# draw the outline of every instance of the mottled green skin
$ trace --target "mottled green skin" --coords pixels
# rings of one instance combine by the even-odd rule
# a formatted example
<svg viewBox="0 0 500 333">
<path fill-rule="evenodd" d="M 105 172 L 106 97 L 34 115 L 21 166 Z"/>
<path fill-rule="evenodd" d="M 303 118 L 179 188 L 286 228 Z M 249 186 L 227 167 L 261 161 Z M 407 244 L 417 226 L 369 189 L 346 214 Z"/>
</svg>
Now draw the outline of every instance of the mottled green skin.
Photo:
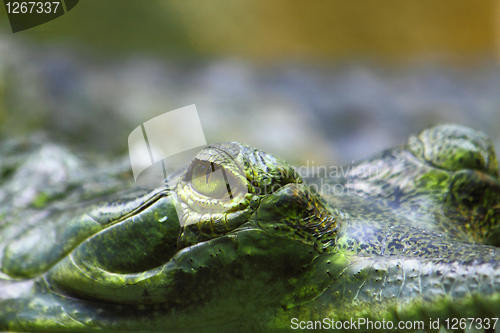
<svg viewBox="0 0 500 333">
<path fill-rule="evenodd" d="M 189 168 L 171 176 L 167 183 L 150 192 L 139 190 L 72 206 L 52 204 L 11 214 L 0 221 L 0 331 L 92 332 L 97 331 L 167 331 L 234 332 L 291 330 L 293 317 L 301 321 L 367 319 L 393 321 L 396 328 L 398 320 L 423 320 L 428 330 L 429 318 L 475 317 L 492 318 L 500 315 L 500 240 L 498 234 L 500 219 L 500 186 L 497 161 L 490 141 L 481 133 L 459 126 L 442 126 L 427 130 L 409 140 L 407 145 L 389 150 L 348 168 L 320 170 L 303 179 L 284 161 L 242 144 L 230 143 L 212 145 L 199 153 Z M 195 190 L 192 183 L 196 168 L 202 163 L 222 166 L 231 179 L 231 198 L 209 199 Z"/>
</svg>

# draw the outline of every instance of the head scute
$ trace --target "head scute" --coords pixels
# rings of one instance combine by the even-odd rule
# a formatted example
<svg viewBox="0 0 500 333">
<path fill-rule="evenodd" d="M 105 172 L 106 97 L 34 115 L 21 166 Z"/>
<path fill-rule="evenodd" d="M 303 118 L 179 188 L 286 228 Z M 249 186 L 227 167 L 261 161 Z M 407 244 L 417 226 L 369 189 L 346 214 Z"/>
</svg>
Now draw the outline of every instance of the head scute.
<svg viewBox="0 0 500 333">
<path fill-rule="evenodd" d="M 498 165 L 492 142 L 487 136 L 482 133 L 469 128 L 456 125 L 442 125 L 424 130 L 419 134 L 410 136 L 407 144 L 407 148 L 411 153 L 424 162 L 429 163 L 436 167 L 452 171 L 456 171 L 466 169 L 478 170 L 484 172 L 493 176 L 498 177 Z"/>
<path fill-rule="evenodd" d="M 251 147 L 245 146 L 243 152 L 246 166 L 247 178 L 251 186 L 250 191 L 257 195 L 271 194 L 286 184 L 295 183 L 299 184 L 303 182 L 303 180 L 293 167 L 280 158 Z"/>
</svg>

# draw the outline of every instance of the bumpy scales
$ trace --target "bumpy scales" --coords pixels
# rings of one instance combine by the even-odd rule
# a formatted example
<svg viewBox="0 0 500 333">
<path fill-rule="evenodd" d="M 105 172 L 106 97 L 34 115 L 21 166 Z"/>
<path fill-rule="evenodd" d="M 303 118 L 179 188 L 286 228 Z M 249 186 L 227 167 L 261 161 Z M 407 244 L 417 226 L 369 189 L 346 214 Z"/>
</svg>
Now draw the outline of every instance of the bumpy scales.
<svg viewBox="0 0 500 333">
<path fill-rule="evenodd" d="M 7 200 L 0 209 L 0 331 L 39 332 L 181 332 L 286 331 L 298 326 L 316 329 L 333 322 L 363 319 L 390 322 L 393 331 L 399 331 L 402 321 L 421 321 L 423 326 L 410 329 L 436 330 L 430 322 L 450 318 L 494 318 L 500 315 L 500 190 L 497 160 L 490 140 L 482 133 L 459 126 L 447 125 L 432 128 L 410 138 L 406 145 L 391 149 L 349 167 L 344 175 L 315 174 L 303 179 L 283 160 L 243 144 L 232 142 L 212 145 L 201 151 L 185 169 L 169 177 L 165 184 L 151 191 L 134 190 L 122 191 L 118 181 L 124 171 L 112 171 L 112 178 L 68 178 L 66 183 L 33 188 L 30 193 L 45 193 L 22 205 Z M 9 153 L 11 171 L 1 185 L 11 198 L 26 192 L 20 184 L 41 172 L 35 161 L 43 145 L 26 154 Z M 51 148 L 65 173 L 72 176 L 71 154 L 62 148 Z M 354 326 L 349 331 L 375 331 L 367 327 Z M 25 171 L 17 173 L 27 163 L 36 163 Z"/>
</svg>

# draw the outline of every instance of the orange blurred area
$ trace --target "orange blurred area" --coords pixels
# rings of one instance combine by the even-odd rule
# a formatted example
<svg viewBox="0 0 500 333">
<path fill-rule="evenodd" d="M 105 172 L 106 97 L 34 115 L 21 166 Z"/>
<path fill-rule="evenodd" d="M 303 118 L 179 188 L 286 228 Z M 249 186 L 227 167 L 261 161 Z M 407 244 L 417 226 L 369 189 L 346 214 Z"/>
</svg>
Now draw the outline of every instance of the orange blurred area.
<svg viewBox="0 0 500 333">
<path fill-rule="evenodd" d="M 332 61 L 354 58 L 374 58 L 391 61 L 425 56 L 450 58 L 477 56 L 497 57 L 500 49 L 500 1 L 490 0 L 444 0 L 440 1 L 424 0 L 375 0 L 353 1 L 250 0 L 238 1 L 222 0 L 206 1 L 190 0 L 178 1 L 156 0 L 145 1 L 131 0 L 82 0 L 74 10 L 58 19 L 18 34 L 39 41 L 59 41 L 88 44 L 107 52 L 145 51 L 167 55 L 236 56 L 254 60 L 277 61 L 288 59 L 323 60 Z M 1 6 L 4 34 L 8 31 L 4 6 Z"/>
<path fill-rule="evenodd" d="M 173 8 L 186 24 L 194 47 L 204 52 L 218 54 L 234 54 L 269 60 L 287 57 L 341 59 L 352 57 L 372 57 L 395 59 L 433 54 L 468 56 L 478 54 L 491 54 L 498 51 L 500 32 L 500 1 L 448 0 L 443 1 L 421 0 L 316 1 L 284 0 L 267 1 L 260 0 L 239 2 L 235 4 L 225 1 L 208 2 L 188 1 L 173 3 Z"/>
</svg>

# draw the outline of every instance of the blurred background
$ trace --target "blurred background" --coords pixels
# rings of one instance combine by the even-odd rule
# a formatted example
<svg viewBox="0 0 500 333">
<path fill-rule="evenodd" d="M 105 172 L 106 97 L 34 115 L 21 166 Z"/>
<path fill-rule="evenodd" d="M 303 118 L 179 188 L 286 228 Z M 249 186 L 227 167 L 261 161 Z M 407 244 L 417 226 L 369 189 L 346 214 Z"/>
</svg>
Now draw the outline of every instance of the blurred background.
<svg viewBox="0 0 500 333">
<path fill-rule="evenodd" d="M 406 142 L 408 135 L 429 126 L 444 123 L 457 123 L 485 131 L 500 150 L 500 0 L 375 0 L 353 1 L 250 0 L 182 0 L 82 0 L 71 12 L 40 26 L 13 34 L 8 21 L 5 7 L 0 4 L 0 135 L 3 139 L 43 132 L 74 147 L 120 156 L 127 154 L 127 138 L 131 131 L 144 122 L 165 112 L 191 104 L 196 104 L 208 143 L 231 140 L 244 142 L 282 157 L 296 165 L 315 164 L 348 164 L 390 147 Z"/>
</svg>

